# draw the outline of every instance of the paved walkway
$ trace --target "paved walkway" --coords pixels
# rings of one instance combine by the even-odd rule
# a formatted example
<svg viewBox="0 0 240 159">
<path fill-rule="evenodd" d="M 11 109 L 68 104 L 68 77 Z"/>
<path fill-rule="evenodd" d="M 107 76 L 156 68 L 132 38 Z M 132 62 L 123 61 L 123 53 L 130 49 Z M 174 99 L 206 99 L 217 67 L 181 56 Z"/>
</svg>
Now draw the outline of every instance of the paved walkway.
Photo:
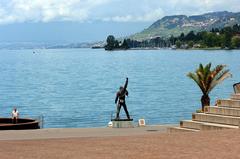
<svg viewBox="0 0 240 159">
<path fill-rule="evenodd" d="M 169 125 L 161 125 L 157 126 L 148 126 L 144 127 L 128 128 L 52 128 L 48 129 L 28 130 L 18 130 L 0 131 L 0 140 L 24 140 L 43 139 L 53 139 L 60 138 L 91 137 L 98 137 L 119 136 L 129 136 L 142 135 L 149 134 L 166 132 L 167 127 L 169 127 Z"/>
<path fill-rule="evenodd" d="M 155 130 L 156 126 L 149 129 L 134 129 L 130 130 L 118 129 L 110 129 L 111 133 L 106 131 L 108 129 L 95 129 L 99 132 L 94 132 L 94 129 L 86 129 L 83 134 L 82 128 L 79 132 L 81 137 L 73 138 L 45 139 L 40 139 L 38 138 L 53 137 L 55 131 L 55 137 L 61 137 L 65 136 L 69 137 L 77 135 L 77 129 L 73 129 L 74 131 L 67 129 L 65 130 L 57 129 L 35 131 L 40 133 L 34 133 L 33 131 L 25 132 L 18 132 L 22 135 L 25 134 L 25 139 L 35 138 L 35 140 L 22 140 L 0 141 L 0 158 L 3 159 L 236 159 L 240 158 L 239 148 L 240 146 L 240 134 L 239 130 L 207 131 L 192 133 L 157 133 L 159 131 L 146 131 L 149 130 Z M 141 131 L 144 135 L 136 135 L 135 130 Z M 61 136 L 58 134 L 70 133 L 71 131 L 71 134 Z M 19 135 L 19 139 L 24 137 Z M 96 137 L 86 137 L 88 136 L 98 136 Z M 131 133 L 125 137 L 127 133 Z M 158 129 L 161 132 L 162 128 Z M 107 136 L 102 136 L 103 133 Z M 7 137 L 9 135 L 3 134 Z M 118 135 L 124 135 L 122 136 L 116 136 Z M 10 134 L 13 133 L 8 131 Z"/>
</svg>

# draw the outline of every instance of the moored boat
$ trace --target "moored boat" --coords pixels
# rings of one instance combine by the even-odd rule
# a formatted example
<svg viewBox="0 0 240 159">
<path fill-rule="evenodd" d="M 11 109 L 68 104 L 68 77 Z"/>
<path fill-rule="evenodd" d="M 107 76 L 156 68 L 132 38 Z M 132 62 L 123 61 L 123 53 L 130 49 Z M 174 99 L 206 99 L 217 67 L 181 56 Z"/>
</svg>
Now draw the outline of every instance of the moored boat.
<svg viewBox="0 0 240 159">
<path fill-rule="evenodd" d="M 19 118 L 17 121 L 17 123 L 13 123 L 12 120 L 12 118 L 0 118 L 0 130 L 17 130 L 34 129 L 39 129 L 40 127 L 40 121 L 33 119 L 23 118 Z"/>
</svg>

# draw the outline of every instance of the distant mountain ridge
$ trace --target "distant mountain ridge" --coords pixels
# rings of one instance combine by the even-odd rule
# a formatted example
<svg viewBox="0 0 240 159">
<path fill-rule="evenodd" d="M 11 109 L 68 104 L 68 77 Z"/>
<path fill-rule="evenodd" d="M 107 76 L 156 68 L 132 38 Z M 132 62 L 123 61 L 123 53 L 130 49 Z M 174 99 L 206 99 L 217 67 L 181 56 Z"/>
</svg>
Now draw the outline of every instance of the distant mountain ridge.
<svg viewBox="0 0 240 159">
<path fill-rule="evenodd" d="M 222 28 L 228 26 L 232 26 L 235 24 L 240 24 L 240 12 L 235 13 L 226 11 L 221 11 L 223 12 L 213 12 L 200 15 L 188 16 L 184 15 L 180 15 L 166 16 L 161 19 L 160 19 L 155 22 L 149 27 L 141 32 L 135 34 L 130 37 L 132 39 L 139 40 L 148 39 L 154 37 L 170 37 L 171 35 L 175 36 L 179 36 L 182 32 L 186 34 L 191 31 L 197 31 L 195 32 L 206 30 L 210 30 L 213 28 Z"/>
</svg>

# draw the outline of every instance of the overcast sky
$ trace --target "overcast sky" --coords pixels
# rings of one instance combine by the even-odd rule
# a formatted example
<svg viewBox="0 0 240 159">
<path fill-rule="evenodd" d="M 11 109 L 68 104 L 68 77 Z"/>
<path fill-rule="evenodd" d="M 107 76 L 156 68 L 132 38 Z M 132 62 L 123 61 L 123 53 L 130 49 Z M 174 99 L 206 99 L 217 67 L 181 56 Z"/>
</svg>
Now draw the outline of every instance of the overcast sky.
<svg viewBox="0 0 240 159">
<path fill-rule="evenodd" d="M 6 37 L 0 37 L 0 41 L 53 41 L 57 39 L 60 41 L 72 42 L 79 41 L 99 40 L 104 37 L 109 33 L 114 33 L 119 36 L 133 33 L 142 30 L 153 22 L 167 15 L 183 14 L 188 15 L 200 14 L 208 12 L 219 11 L 225 11 L 239 12 L 240 10 L 239 0 L 0 0 L 0 33 Z M 58 34 L 57 38 L 50 37 Z M 26 37 L 18 38 L 22 36 L 26 34 Z M 44 39 L 42 33 L 46 35 Z M 53 28 L 57 28 L 58 32 Z M 39 31 L 42 35 L 38 34 Z M 55 34 L 51 34 L 52 31 Z"/>
</svg>

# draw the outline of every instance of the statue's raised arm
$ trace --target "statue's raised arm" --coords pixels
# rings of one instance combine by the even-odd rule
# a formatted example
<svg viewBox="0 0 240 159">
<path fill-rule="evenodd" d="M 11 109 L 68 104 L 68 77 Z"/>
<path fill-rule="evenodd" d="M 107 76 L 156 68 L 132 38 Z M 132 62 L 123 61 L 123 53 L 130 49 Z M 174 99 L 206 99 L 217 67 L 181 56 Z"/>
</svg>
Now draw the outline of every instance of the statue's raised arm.
<svg viewBox="0 0 240 159">
<path fill-rule="evenodd" d="M 124 91 L 126 91 L 128 84 L 128 78 L 127 76 L 126 81 L 124 87 Z"/>
</svg>

